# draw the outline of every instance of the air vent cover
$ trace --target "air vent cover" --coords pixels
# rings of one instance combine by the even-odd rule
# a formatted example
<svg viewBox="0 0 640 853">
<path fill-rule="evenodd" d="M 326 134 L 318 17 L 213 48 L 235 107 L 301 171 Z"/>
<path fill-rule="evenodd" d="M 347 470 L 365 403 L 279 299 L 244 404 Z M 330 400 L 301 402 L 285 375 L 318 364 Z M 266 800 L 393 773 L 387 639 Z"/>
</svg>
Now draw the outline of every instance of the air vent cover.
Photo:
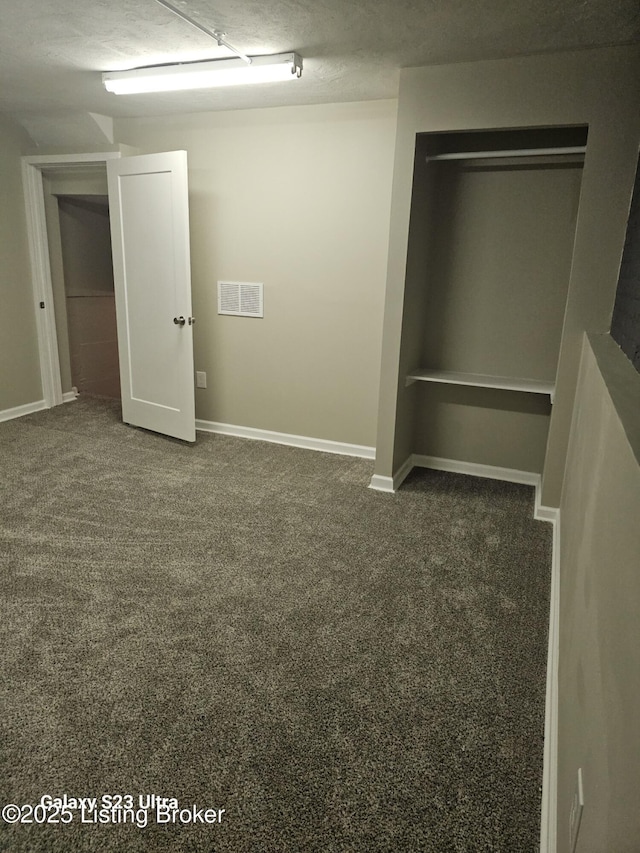
<svg viewBox="0 0 640 853">
<path fill-rule="evenodd" d="M 218 314 L 252 317 L 263 317 L 263 283 L 258 283 L 218 281 Z"/>
</svg>

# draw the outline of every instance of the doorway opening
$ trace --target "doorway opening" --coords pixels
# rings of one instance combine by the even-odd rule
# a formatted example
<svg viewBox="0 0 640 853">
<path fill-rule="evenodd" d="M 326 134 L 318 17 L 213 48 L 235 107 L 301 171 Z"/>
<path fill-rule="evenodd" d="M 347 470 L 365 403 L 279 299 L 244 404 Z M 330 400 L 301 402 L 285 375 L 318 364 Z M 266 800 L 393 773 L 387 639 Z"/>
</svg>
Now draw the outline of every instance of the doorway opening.
<svg viewBox="0 0 640 853">
<path fill-rule="evenodd" d="M 49 407 L 74 399 L 76 395 L 71 378 L 69 335 L 64 278 L 62 272 L 62 251 L 59 239 L 50 240 L 50 232 L 60 228 L 57 196 L 74 196 L 77 210 L 78 196 L 95 197 L 106 196 L 106 161 L 122 157 L 119 150 L 92 154 L 26 156 L 22 158 L 22 166 L 35 313 L 37 325 L 40 365 L 44 406 Z"/>
<path fill-rule="evenodd" d="M 93 186 L 86 179 L 79 184 L 76 176 L 73 187 L 66 178 L 45 173 L 45 204 L 58 350 L 63 395 L 70 392 L 120 399 L 120 384 L 116 316 L 108 198 L 106 194 L 88 192 Z M 59 191 L 85 189 L 84 193 Z"/>
<path fill-rule="evenodd" d="M 22 158 L 27 217 L 27 227 L 32 267 L 43 393 L 42 407 L 52 407 L 75 397 L 73 390 L 63 394 L 61 366 L 45 208 L 44 184 L 47 172 L 70 169 L 69 178 L 88 168 L 114 160 L 108 170 L 108 195 L 111 205 L 113 248 L 113 266 L 118 327 L 118 359 L 121 366 L 122 419 L 125 423 L 189 442 L 195 441 L 195 400 L 193 376 L 193 322 L 191 307 L 187 151 L 121 157 L 120 152 L 92 155 L 35 156 Z M 66 188 L 60 195 L 74 195 Z M 88 195 L 84 188 L 78 195 Z M 60 318 L 67 312 L 58 310 Z"/>
</svg>

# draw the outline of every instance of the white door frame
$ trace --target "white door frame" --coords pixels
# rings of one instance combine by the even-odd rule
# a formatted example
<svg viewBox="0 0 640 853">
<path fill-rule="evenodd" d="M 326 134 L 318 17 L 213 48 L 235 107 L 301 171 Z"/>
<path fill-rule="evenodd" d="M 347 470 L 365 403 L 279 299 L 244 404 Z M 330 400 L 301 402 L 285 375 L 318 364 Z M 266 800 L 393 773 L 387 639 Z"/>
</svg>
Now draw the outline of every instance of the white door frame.
<svg viewBox="0 0 640 853">
<path fill-rule="evenodd" d="M 49 247 L 44 200 L 43 169 L 54 168 L 69 171 L 92 164 L 106 164 L 107 160 L 121 158 L 121 151 L 82 154 L 22 156 L 22 176 L 25 200 L 27 235 L 31 267 L 33 302 L 36 321 L 43 399 L 47 408 L 64 403 L 62 389 L 49 254 Z"/>
</svg>

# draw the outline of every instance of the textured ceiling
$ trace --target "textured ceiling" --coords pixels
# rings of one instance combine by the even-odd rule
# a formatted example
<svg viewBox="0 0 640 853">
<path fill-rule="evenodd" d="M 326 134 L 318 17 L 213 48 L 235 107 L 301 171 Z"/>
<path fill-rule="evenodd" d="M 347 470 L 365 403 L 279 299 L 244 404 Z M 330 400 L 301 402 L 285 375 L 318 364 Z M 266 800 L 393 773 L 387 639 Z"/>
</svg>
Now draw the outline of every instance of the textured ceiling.
<svg viewBox="0 0 640 853">
<path fill-rule="evenodd" d="M 103 91 L 100 72 L 144 65 L 230 56 L 229 52 L 152 0 L 0 0 L 0 110 L 21 121 L 36 139 L 46 135 L 51 122 L 90 123 L 89 112 L 104 116 L 139 116 L 181 112 L 364 100 L 396 97 L 400 68 L 640 41 L 640 6 L 637 0 L 421 0 L 173 0 L 174 4 L 207 27 L 224 31 L 232 44 L 249 54 L 297 51 L 304 59 L 304 76 L 295 82 L 189 93 L 116 96 Z"/>
</svg>

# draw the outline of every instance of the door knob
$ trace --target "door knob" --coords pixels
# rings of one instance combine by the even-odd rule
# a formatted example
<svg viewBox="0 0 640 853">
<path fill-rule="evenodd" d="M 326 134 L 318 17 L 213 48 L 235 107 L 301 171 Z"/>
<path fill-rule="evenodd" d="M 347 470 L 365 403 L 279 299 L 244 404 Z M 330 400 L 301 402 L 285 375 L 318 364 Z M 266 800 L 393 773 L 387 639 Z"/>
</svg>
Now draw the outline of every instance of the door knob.
<svg viewBox="0 0 640 853">
<path fill-rule="evenodd" d="M 179 319 L 178 317 L 174 317 L 173 320 L 174 324 L 181 326 L 184 326 L 186 321 L 184 317 L 180 315 Z"/>
</svg>

